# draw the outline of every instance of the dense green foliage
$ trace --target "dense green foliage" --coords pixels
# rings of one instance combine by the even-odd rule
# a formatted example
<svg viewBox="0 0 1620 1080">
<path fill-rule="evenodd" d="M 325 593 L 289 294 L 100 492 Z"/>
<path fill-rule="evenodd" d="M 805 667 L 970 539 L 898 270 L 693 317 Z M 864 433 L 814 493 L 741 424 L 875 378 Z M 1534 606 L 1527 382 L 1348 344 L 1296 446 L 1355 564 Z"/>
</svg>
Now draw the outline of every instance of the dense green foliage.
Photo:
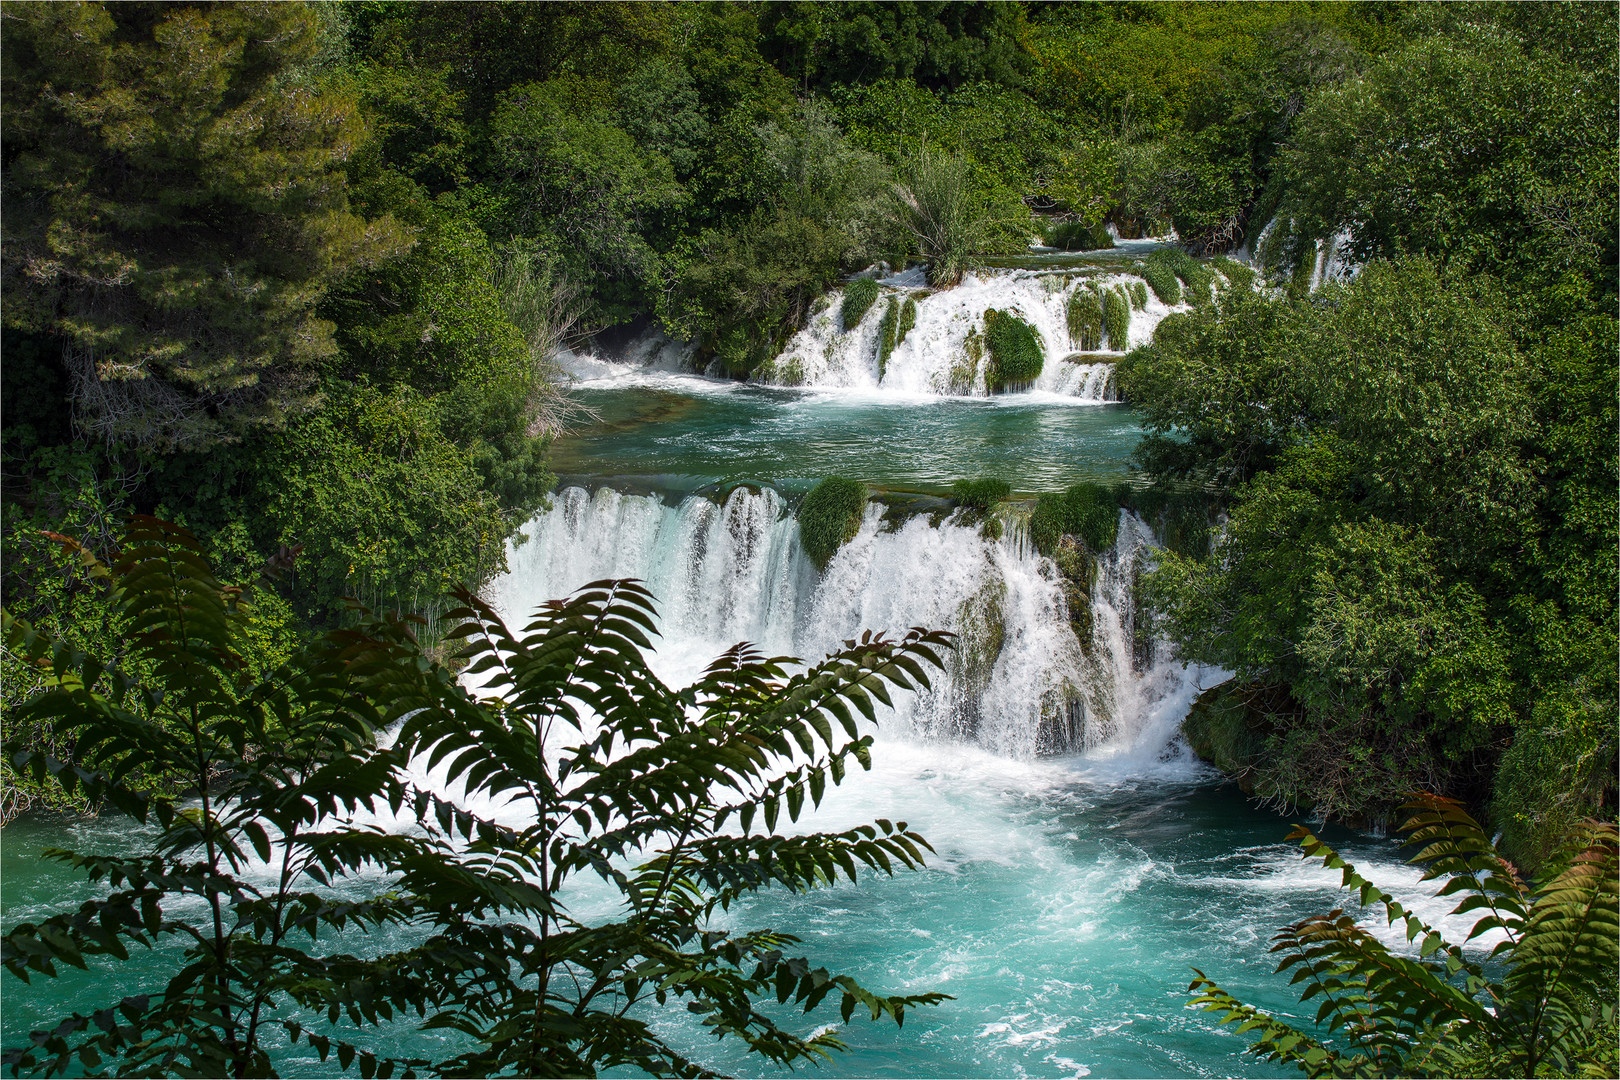
<svg viewBox="0 0 1620 1080">
<path fill-rule="evenodd" d="M 855 711 L 871 719 L 892 688 L 924 688 L 946 636 L 915 630 L 898 642 L 868 636 L 796 676 L 742 643 L 717 660 L 694 686 L 674 692 L 652 675 L 642 654 L 656 628 L 652 597 L 632 582 L 602 581 L 538 610 L 519 638 L 468 592 L 455 612 L 469 672 L 487 675 L 483 697 L 423 654 L 411 621 L 366 614 L 266 671 L 251 664 L 255 590 L 221 584 L 192 536 L 157 519 L 136 517 L 111 568 L 87 556 L 84 564 L 130 632 L 122 655 L 87 653 L 4 614 L 6 648 L 44 684 L 19 711 L 25 724 L 47 718 L 78 745 L 76 764 L 12 742 L 34 772 L 58 771 L 69 790 L 158 826 L 150 851 L 137 856 L 52 852 L 109 891 L 73 910 L 10 928 L 0 945 L 0 964 L 25 983 L 72 966 L 106 972 L 118 996 L 4 1050 L 13 1073 L 113 1069 L 121 1074 L 276 1075 L 273 1048 L 301 1042 L 345 1072 L 357 1060 L 363 1075 L 587 1075 L 626 1066 L 651 1075 L 693 1075 L 703 1069 L 670 1046 L 636 1005 L 680 1000 L 712 1032 L 782 1065 L 825 1057 L 843 1044 L 826 1030 L 801 1039 L 755 1006 L 771 996 L 809 1012 L 835 994 L 846 1022 L 858 1007 L 902 1023 L 907 1008 L 942 1000 L 936 993 L 881 997 L 788 951 L 798 940 L 781 932 L 717 930 L 712 916 L 747 894 L 776 885 L 796 890 L 922 863 L 926 840 L 886 819 L 834 834 L 772 835 L 784 811 L 791 822 L 857 765 L 869 768 L 871 737 L 857 734 Z M 534 814 L 522 830 L 480 816 L 413 785 L 405 766 L 413 754 L 436 763 L 479 804 L 517 800 Z M 417 1015 L 422 1029 L 459 1031 L 443 1060 L 391 1057 L 365 1048 L 366 1034 Z M 611 919 L 586 923 L 558 899 L 578 874 L 596 877 L 625 900 Z M 197 805 L 130 784 L 143 770 L 189 775 Z M 353 823 L 355 812 L 410 814 L 418 828 L 389 833 Z M 138 945 L 155 958 L 138 976 L 120 967 Z M 396 724 L 399 735 L 384 749 L 377 735 Z"/>
<path fill-rule="evenodd" d="M 869 494 L 865 485 L 857 481 L 839 477 L 827 477 L 820 481 L 805 497 L 799 509 L 798 518 L 801 546 L 818 570 L 824 571 L 836 552 L 858 533 Z"/>
<path fill-rule="evenodd" d="M 349 212 L 341 171 L 363 129 L 354 100 L 297 74 L 317 51 L 316 20 L 295 4 L 145 9 L 22 4 L 8 9 L 4 51 L 6 245 L 3 263 L 7 326 L 51 336 L 60 345 L 82 428 L 109 442 L 165 448 L 202 446 L 240 437 L 251 428 L 278 427 L 316 405 L 315 368 L 336 353 L 332 324 L 316 312 L 323 295 L 353 270 L 373 266 L 407 246 L 406 234 L 386 216 L 369 222 Z"/>
<path fill-rule="evenodd" d="M 843 329 L 847 331 L 855 328 L 880 296 L 880 287 L 875 279 L 868 277 L 862 277 L 850 282 L 843 290 L 840 312 L 840 319 Z"/>
<path fill-rule="evenodd" d="M 984 315 L 984 336 L 990 360 L 986 370 L 986 381 L 990 394 L 1025 388 L 1039 376 L 1044 366 L 1044 348 L 1035 330 L 1028 323 L 1011 313 L 989 308 Z"/>
<path fill-rule="evenodd" d="M 1614 824 L 1589 822 L 1579 826 L 1534 888 L 1497 852 L 1483 829 L 1456 802 L 1422 795 L 1405 809 L 1414 812 L 1404 826 L 1426 881 L 1441 881 L 1436 897 L 1461 897 L 1450 915 L 1480 915 L 1462 942 L 1448 942 L 1430 924 L 1361 875 L 1308 829 L 1298 828 L 1288 837 L 1299 841 L 1306 859 L 1320 859 L 1324 868 L 1343 872 L 1343 887 L 1357 893 L 1361 907 L 1381 906 L 1385 922 L 1418 946 L 1417 957 L 1391 950 L 1342 908 L 1286 927 L 1275 938 L 1280 974 L 1293 970 L 1303 1003 L 1320 996 L 1317 1023 L 1336 1044 L 1246 1006 L 1198 971 L 1194 1003 L 1257 1036 L 1250 1052 L 1314 1077 L 1612 1076 L 1617 1065 L 1614 967 L 1620 959 L 1616 880 L 1620 873 L 1620 849 Z M 1463 946 L 1493 932 L 1502 935 L 1485 965 L 1464 952 Z"/>
<path fill-rule="evenodd" d="M 1237 671 L 1231 720 L 1239 767 L 1258 793 L 1356 820 L 1383 818 L 1411 789 L 1439 790 L 1486 812 L 1511 856 L 1529 866 L 1547 860 L 1579 819 L 1615 813 L 1617 423 L 1615 401 L 1615 90 L 1606 72 L 1617 47 L 1614 20 L 1579 5 L 1535 4 L 1412 10 L 1409 41 L 1302 103 L 1266 202 L 1278 216 L 1262 260 L 1286 285 L 1286 300 L 1227 289 L 1213 307 L 1161 323 L 1153 344 L 1120 364 L 1120 387 L 1150 418 L 1141 461 L 1159 479 L 1205 485 L 1228 509 L 1230 522 L 1207 559 L 1168 554 L 1146 588 L 1185 655 Z M 1353 283 L 1309 293 L 1322 239 L 1336 235 L 1367 266 Z"/>
<path fill-rule="evenodd" d="M 952 495 L 957 504 L 984 513 L 1010 498 L 1011 486 L 1007 481 L 996 478 L 960 479 L 953 484 Z"/>
<path fill-rule="evenodd" d="M 1297 303 L 1233 291 L 1213 307 L 1163 324 L 1153 343 L 1120 365 L 1121 387 L 1147 410 L 1153 434 L 1143 444 L 1142 459 L 1159 476 L 1212 485 L 1230 501 L 1230 521 L 1207 562 L 1168 554 L 1146 587 L 1187 656 L 1227 666 L 1251 686 L 1272 741 L 1262 767 L 1273 789 L 1331 814 L 1378 814 L 1418 786 L 1493 803 L 1518 857 L 1530 858 L 1569 823 L 1607 801 L 1615 761 L 1612 561 L 1594 556 L 1613 549 L 1614 476 L 1613 405 L 1582 398 L 1579 422 L 1537 392 L 1556 377 L 1567 394 L 1613 373 L 1613 356 L 1596 323 L 1537 342 L 1491 281 L 1440 276 L 1428 262 L 1369 265 L 1354 283 Z"/>
<path fill-rule="evenodd" d="M 1029 522 L 1030 535 L 1038 550 L 1047 555 L 1055 553 L 1060 539 L 1067 535 L 1080 540 L 1092 555 L 1099 554 L 1111 548 L 1117 538 L 1119 519 L 1118 503 L 1112 492 L 1098 484 L 1078 483 L 1059 493 L 1044 494 L 1039 499 Z"/>
</svg>

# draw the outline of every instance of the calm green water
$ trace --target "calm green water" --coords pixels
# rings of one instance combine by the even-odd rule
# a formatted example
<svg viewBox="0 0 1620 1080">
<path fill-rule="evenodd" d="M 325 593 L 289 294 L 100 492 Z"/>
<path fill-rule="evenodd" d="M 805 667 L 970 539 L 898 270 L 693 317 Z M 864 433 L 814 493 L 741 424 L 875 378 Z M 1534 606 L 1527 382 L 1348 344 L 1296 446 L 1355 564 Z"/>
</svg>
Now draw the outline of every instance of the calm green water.
<svg viewBox="0 0 1620 1080">
<path fill-rule="evenodd" d="M 599 421 L 582 423 L 553 447 L 553 468 L 562 478 L 624 478 L 683 491 L 712 482 L 759 482 L 792 489 L 827 475 L 845 475 L 881 487 L 943 494 L 960 477 L 994 476 L 1029 494 L 1052 490 L 1083 479 L 1111 481 L 1135 479 L 1129 460 L 1141 433 L 1135 413 L 1123 405 L 1080 405 L 1026 394 L 994 400 L 963 398 L 900 398 L 890 394 L 789 390 L 683 377 L 668 377 L 653 385 L 610 387 L 587 383 L 575 393 L 579 403 L 600 413 Z"/>
</svg>

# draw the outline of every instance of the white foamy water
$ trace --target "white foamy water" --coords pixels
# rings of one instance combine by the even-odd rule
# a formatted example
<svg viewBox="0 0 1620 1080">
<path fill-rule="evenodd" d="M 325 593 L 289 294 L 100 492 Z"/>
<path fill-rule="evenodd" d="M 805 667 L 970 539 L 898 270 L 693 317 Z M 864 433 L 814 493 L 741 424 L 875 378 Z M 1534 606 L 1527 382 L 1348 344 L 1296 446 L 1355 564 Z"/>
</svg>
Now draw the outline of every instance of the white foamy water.
<svg viewBox="0 0 1620 1080">
<path fill-rule="evenodd" d="M 510 573 L 491 586 L 491 598 L 506 618 L 517 621 L 547 599 L 561 597 L 596 579 L 627 577 L 643 580 L 659 601 L 661 634 L 651 663 L 671 686 L 693 681 L 711 659 L 739 641 L 750 641 L 768 653 L 816 660 L 864 629 L 899 635 L 915 625 L 959 633 L 959 647 L 928 691 L 902 696 L 884 730 L 910 738 L 969 743 L 1005 757 L 1028 760 L 1042 753 L 1086 753 L 1089 767 L 1103 772 L 1147 768 L 1185 772 L 1192 764 L 1173 747 L 1179 721 L 1197 690 L 1221 680 L 1217 671 L 1184 668 L 1160 645 L 1154 658 L 1142 656 L 1131 596 L 1134 575 L 1153 547 L 1150 531 L 1135 517 L 1122 513 L 1119 543 L 1099 561 L 1087 640 L 1076 637 L 1055 566 L 1034 551 L 1016 521 L 999 540 L 985 540 L 978 527 L 914 516 L 902 522 L 884 522 L 881 507 L 871 504 L 858 534 L 819 573 L 800 550 L 798 528 L 781 495 L 770 489 L 735 488 L 721 503 L 693 495 L 671 506 L 658 498 L 570 487 L 526 528 L 530 539 L 509 552 Z"/>
<path fill-rule="evenodd" d="M 1067 328 L 1067 303 L 1076 290 L 1096 286 L 1105 290 L 1142 281 L 1122 270 L 1082 267 L 1065 270 L 988 270 L 968 274 L 959 286 L 933 293 L 913 286 L 903 275 L 882 279 L 883 292 L 857 326 L 845 332 L 841 320 L 841 292 L 824 296 L 807 326 L 795 335 L 781 354 L 759 374 L 760 381 L 781 385 L 865 389 L 913 395 L 987 395 L 984 355 L 972 356 L 970 335 L 983 333 L 984 312 L 990 308 L 1014 313 L 1032 326 L 1042 342 L 1046 358 L 1042 372 L 1030 389 L 1035 392 L 1093 403 L 1117 400 L 1111 388 L 1112 358 L 1103 353 L 1078 354 Z M 916 323 L 883 364 L 879 359 L 879 341 L 885 309 L 891 297 L 902 303 L 909 297 L 916 302 Z M 1150 294 L 1145 310 L 1132 310 L 1126 342 L 1106 342 L 1108 352 L 1117 355 L 1149 341 L 1158 322 L 1174 310 Z"/>
</svg>

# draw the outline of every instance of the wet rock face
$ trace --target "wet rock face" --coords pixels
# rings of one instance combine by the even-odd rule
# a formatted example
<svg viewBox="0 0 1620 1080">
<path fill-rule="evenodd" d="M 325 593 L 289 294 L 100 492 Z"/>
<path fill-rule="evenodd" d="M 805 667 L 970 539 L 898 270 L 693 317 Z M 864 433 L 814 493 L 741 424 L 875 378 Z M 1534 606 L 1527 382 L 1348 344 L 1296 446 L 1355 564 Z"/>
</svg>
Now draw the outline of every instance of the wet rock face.
<svg viewBox="0 0 1620 1080">
<path fill-rule="evenodd" d="M 1079 540 L 1070 534 L 1060 538 L 1053 560 L 1061 575 L 1063 591 L 1070 623 L 1083 649 L 1089 656 L 1094 648 L 1092 599 L 1098 569 L 1096 560 Z"/>
<path fill-rule="evenodd" d="M 957 641 L 948 661 L 953 695 L 950 711 L 953 737 L 971 740 L 976 736 L 983 705 L 983 698 L 990 685 L 995 666 L 1006 644 L 1005 607 L 1007 592 L 1006 581 L 998 574 L 991 574 L 978 592 L 959 606 L 955 621 Z"/>
</svg>

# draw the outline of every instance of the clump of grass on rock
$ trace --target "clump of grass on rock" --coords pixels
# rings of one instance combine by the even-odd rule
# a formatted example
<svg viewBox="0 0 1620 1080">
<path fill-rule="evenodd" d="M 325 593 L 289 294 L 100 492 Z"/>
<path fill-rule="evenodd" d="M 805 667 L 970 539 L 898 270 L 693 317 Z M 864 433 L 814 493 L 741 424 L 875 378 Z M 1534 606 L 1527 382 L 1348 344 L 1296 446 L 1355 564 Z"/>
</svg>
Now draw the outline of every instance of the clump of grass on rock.
<svg viewBox="0 0 1620 1080">
<path fill-rule="evenodd" d="M 1094 352 L 1101 348 L 1103 328 L 1103 313 L 1101 300 L 1097 293 L 1089 288 L 1077 288 L 1070 298 L 1067 307 L 1067 324 L 1072 344 L 1081 352 Z"/>
<path fill-rule="evenodd" d="M 1122 289 L 1115 288 L 1108 291 L 1103 300 L 1103 311 L 1109 346 L 1115 351 L 1123 352 L 1128 350 L 1128 332 L 1130 320 L 1130 305 Z"/>
<path fill-rule="evenodd" d="M 1118 523 L 1118 504 L 1110 490 L 1097 484 L 1081 482 L 1060 493 L 1041 495 L 1030 520 L 1030 534 L 1039 552 L 1050 556 L 1056 553 L 1062 536 L 1069 535 L 1079 539 L 1090 553 L 1098 554 L 1111 548 L 1117 539 Z"/>
<path fill-rule="evenodd" d="M 850 330 L 856 327 L 869 309 L 873 306 L 879 296 L 880 288 L 876 280 L 871 278 L 859 278 L 845 285 L 840 313 L 841 322 L 844 330 Z"/>
<path fill-rule="evenodd" d="M 839 477 L 826 477 L 806 495 L 798 516 L 802 548 L 818 570 L 824 571 L 837 551 L 858 533 L 869 492 L 861 482 Z"/>
<path fill-rule="evenodd" d="M 1044 352 L 1033 328 L 1017 316 L 994 309 L 985 311 L 985 337 L 991 361 L 987 375 L 988 388 L 992 394 L 1028 386 L 1040 375 L 1044 365 Z"/>
</svg>

